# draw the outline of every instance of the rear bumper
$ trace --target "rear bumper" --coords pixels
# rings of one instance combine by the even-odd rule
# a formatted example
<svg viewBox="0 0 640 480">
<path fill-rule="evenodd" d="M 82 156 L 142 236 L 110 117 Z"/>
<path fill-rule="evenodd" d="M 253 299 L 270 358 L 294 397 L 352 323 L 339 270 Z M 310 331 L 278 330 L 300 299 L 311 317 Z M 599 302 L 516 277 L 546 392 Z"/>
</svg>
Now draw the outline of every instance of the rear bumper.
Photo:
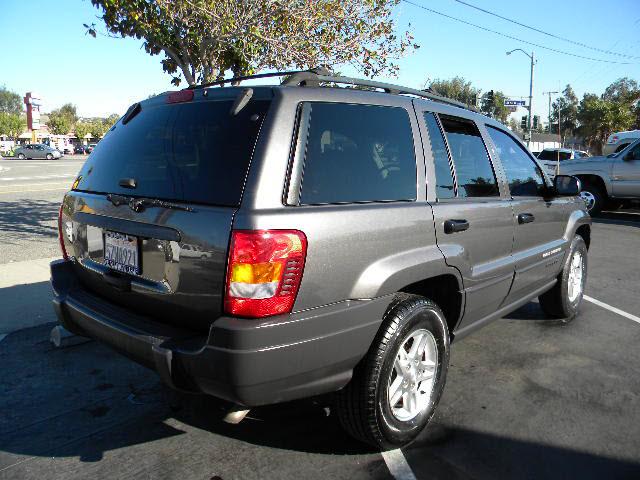
<svg viewBox="0 0 640 480">
<path fill-rule="evenodd" d="M 213 322 L 208 333 L 177 328 L 134 314 L 88 292 L 76 281 L 70 261 L 59 260 L 51 264 L 52 284 L 54 292 L 53 305 L 61 324 L 70 331 L 99 340 L 135 361 L 156 371 L 165 383 L 176 389 L 209 394 L 251 407 L 274 403 L 326 393 L 340 389 L 350 380 L 354 367 L 366 353 L 374 338 L 390 300 L 389 296 L 371 300 L 350 300 L 302 312 L 256 320 L 221 317 Z"/>
</svg>

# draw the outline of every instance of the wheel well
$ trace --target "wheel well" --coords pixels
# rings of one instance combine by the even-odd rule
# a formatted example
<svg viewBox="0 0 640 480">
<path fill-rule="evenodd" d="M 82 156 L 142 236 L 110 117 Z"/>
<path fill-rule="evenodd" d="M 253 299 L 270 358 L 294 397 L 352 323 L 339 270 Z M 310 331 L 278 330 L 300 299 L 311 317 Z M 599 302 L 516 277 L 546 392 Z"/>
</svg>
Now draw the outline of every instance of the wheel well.
<svg viewBox="0 0 640 480">
<path fill-rule="evenodd" d="M 590 243 L 590 236 L 591 230 L 589 225 L 582 225 L 576 230 L 576 234 L 581 236 L 583 239 L 586 245 L 587 249 L 589 249 Z"/>
<path fill-rule="evenodd" d="M 455 327 L 459 319 L 461 311 L 462 297 L 457 279 L 454 275 L 448 274 L 444 274 L 407 285 L 400 290 L 402 292 L 420 295 L 428 298 L 435 302 L 443 312 L 445 316 L 450 335 Z"/>
<path fill-rule="evenodd" d="M 576 175 L 581 181 L 583 185 L 591 185 L 597 187 L 603 194 L 607 195 L 607 191 L 606 186 L 602 178 L 597 175 L 587 174 L 583 175 Z"/>
</svg>

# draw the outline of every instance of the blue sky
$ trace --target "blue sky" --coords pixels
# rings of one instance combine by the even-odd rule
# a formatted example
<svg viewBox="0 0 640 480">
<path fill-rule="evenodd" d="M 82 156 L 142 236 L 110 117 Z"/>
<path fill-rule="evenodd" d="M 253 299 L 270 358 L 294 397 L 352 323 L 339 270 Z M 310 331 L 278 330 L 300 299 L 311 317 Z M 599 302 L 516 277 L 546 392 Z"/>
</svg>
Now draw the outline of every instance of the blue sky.
<svg viewBox="0 0 640 480">
<path fill-rule="evenodd" d="M 522 48 L 536 55 L 534 111 L 546 118 L 548 101 L 543 91 L 561 90 L 569 82 L 580 97 L 586 92 L 600 93 L 617 78 L 628 76 L 640 81 L 640 7 L 638 0 L 575 0 L 571 1 L 539 0 L 532 2 L 497 0 L 466 0 L 467 2 L 548 32 L 598 48 L 639 57 L 630 59 L 604 54 L 542 35 L 475 10 L 451 0 L 411 0 L 416 3 L 508 35 L 549 47 L 585 56 L 616 61 L 629 61 L 631 65 L 601 63 L 559 54 L 480 30 L 436 15 L 402 2 L 396 11 L 399 28 L 405 28 L 409 22 L 420 49 L 400 61 L 400 74 L 398 79 L 384 79 L 412 87 L 422 87 L 428 79 L 445 78 L 461 75 L 483 90 L 500 90 L 515 97 L 529 95 L 529 59 L 519 52 L 506 56 L 507 49 Z M 86 35 L 82 24 L 96 21 L 97 11 L 88 0 L 3 0 L 0 9 L 0 43 L 3 47 L 0 62 L 0 84 L 20 93 L 35 91 L 43 98 L 45 112 L 67 102 L 75 103 L 81 116 L 93 116 L 123 113 L 130 104 L 151 94 L 172 89 L 169 76 L 163 72 L 158 57 L 149 57 L 141 47 L 142 41 L 131 39 L 93 38 Z M 354 74 L 348 68 L 342 68 L 343 73 Z"/>
</svg>

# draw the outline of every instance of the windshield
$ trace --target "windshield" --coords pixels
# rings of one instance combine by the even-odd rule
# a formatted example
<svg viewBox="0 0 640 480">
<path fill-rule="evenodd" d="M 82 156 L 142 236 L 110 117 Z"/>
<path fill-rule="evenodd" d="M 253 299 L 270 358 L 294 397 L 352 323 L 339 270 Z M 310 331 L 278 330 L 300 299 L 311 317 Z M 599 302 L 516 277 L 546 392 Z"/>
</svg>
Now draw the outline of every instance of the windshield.
<svg viewBox="0 0 640 480">
<path fill-rule="evenodd" d="M 230 115 L 233 100 L 216 101 L 212 100 L 176 104 L 142 105 L 140 112 L 124 125 L 120 122 L 95 147 L 80 173 L 81 178 L 76 190 L 100 193 L 113 193 L 178 201 L 234 206 L 239 205 L 244 180 L 261 124 L 270 102 L 262 100 L 251 101 L 236 115 Z M 125 188 L 119 183 L 127 184 L 130 178 L 136 188 Z"/>
<path fill-rule="evenodd" d="M 539 154 L 538 159 L 543 160 L 550 160 L 557 161 L 559 156 L 559 160 L 562 161 L 567 160 L 571 158 L 571 152 L 566 152 L 551 150 L 544 150 Z"/>
</svg>

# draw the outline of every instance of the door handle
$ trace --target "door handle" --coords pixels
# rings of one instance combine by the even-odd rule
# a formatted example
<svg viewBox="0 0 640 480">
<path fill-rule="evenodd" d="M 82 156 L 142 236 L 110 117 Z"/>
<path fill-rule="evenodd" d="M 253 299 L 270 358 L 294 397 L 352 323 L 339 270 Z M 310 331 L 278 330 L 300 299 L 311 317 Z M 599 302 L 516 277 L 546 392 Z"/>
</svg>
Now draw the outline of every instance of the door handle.
<svg viewBox="0 0 640 480">
<path fill-rule="evenodd" d="M 444 221 L 444 233 L 448 234 L 465 231 L 469 228 L 469 221 L 462 219 L 452 219 Z"/>
<path fill-rule="evenodd" d="M 518 223 L 521 224 L 531 223 L 534 222 L 535 218 L 534 214 L 528 213 L 522 213 L 518 215 Z"/>
</svg>

